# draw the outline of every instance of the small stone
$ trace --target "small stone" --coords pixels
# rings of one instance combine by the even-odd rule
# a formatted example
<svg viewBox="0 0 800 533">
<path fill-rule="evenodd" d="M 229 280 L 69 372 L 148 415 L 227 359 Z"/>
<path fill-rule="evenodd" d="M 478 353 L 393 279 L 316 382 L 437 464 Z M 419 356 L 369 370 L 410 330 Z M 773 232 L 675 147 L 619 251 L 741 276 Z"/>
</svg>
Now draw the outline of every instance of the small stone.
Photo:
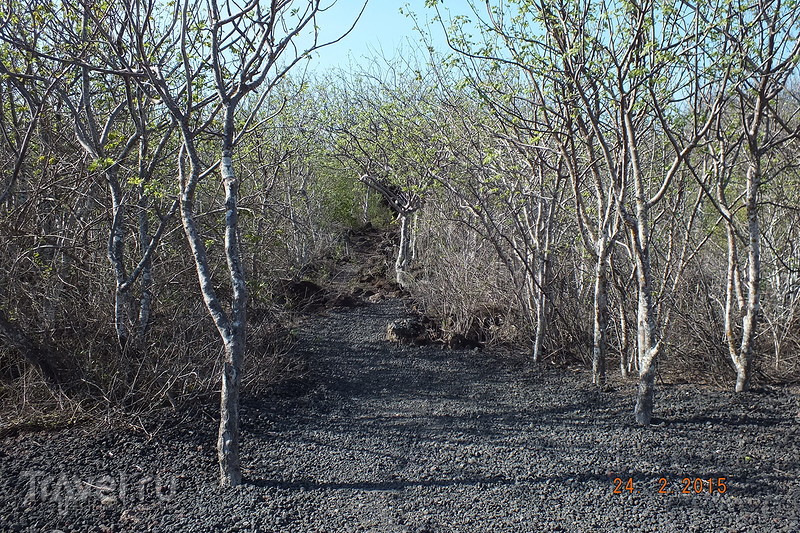
<svg viewBox="0 0 800 533">
<path fill-rule="evenodd" d="M 119 501 L 115 496 L 103 496 L 100 500 L 101 504 L 108 506 L 118 505 Z"/>
</svg>

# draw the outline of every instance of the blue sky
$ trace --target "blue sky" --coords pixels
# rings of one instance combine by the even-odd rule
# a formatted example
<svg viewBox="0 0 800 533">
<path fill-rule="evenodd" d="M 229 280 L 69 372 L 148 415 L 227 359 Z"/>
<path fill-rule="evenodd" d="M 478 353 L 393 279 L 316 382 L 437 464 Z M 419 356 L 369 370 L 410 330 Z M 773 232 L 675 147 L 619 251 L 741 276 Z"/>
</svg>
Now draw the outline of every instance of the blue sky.
<svg viewBox="0 0 800 533">
<path fill-rule="evenodd" d="M 312 69 L 321 70 L 338 67 L 346 68 L 350 62 L 364 64 L 368 63 L 368 58 L 382 55 L 388 58 L 394 57 L 401 48 L 407 52 L 413 46 L 419 45 L 421 41 L 420 34 L 414 30 L 414 19 L 400 13 L 401 7 L 405 13 L 411 11 L 417 14 L 417 19 L 422 26 L 435 16 L 435 11 L 424 6 L 424 0 L 369 0 L 365 12 L 353 31 L 342 41 L 320 51 L 312 64 Z M 358 0 L 340 0 L 328 11 L 319 15 L 318 22 L 323 37 L 331 38 L 339 35 L 350 26 L 363 3 Z M 438 23 L 430 23 L 428 32 L 435 47 L 444 51 L 448 48 L 441 27 Z M 451 13 L 469 13 L 467 0 L 448 0 L 445 4 Z"/>
</svg>

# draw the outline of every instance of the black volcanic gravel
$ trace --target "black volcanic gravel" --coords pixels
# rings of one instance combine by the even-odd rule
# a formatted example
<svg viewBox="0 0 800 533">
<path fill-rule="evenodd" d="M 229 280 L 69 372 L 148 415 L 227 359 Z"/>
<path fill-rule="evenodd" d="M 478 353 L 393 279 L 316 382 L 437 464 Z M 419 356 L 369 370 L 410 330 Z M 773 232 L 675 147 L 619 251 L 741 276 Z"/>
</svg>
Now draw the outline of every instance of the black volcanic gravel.
<svg viewBox="0 0 800 533">
<path fill-rule="evenodd" d="M 591 387 L 586 373 L 522 365 L 486 352 L 400 346 L 383 341 L 387 322 L 406 314 L 402 300 L 389 300 L 312 320 L 301 330 L 295 349 L 312 367 L 310 378 L 267 397 L 246 399 L 242 407 L 242 454 L 246 484 L 235 490 L 221 490 L 216 483 L 214 405 L 207 415 L 147 424 L 152 433 L 91 428 L 22 434 L 0 440 L 0 531 L 326 532 L 621 531 L 653 532 L 728 531 L 799 532 L 800 528 L 800 407 L 796 390 L 770 388 L 740 395 L 696 386 L 660 386 L 655 413 L 661 424 L 640 429 L 632 422 L 633 383 L 619 391 L 602 393 Z"/>
</svg>

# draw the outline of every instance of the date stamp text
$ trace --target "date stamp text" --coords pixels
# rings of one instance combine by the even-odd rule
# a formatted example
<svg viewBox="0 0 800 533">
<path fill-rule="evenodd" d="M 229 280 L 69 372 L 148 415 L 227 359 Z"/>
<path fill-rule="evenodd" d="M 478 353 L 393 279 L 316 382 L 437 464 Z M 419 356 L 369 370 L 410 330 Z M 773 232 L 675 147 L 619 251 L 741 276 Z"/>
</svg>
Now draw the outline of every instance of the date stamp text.
<svg viewBox="0 0 800 533">
<path fill-rule="evenodd" d="M 612 484 L 612 493 L 617 494 L 637 494 L 646 491 L 661 494 L 724 494 L 728 491 L 729 477 L 710 477 L 706 478 L 696 477 L 687 477 L 671 479 L 666 477 L 662 477 L 648 483 L 643 480 L 635 480 L 631 477 L 614 477 Z"/>
</svg>

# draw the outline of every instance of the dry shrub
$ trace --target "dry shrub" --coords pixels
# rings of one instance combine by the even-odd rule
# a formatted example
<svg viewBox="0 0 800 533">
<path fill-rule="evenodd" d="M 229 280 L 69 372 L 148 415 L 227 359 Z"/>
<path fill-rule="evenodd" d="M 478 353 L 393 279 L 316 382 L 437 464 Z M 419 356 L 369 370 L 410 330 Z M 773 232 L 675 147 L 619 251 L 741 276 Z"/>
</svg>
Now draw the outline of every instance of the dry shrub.
<svg viewBox="0 0 800 533">
<path fill-rule="evenodd" d="M 800 383 L 800 308 L 788 308 L 782 313 L 778 313 L 763 322 L 761 335 L 763 347 L 761 351 L 762 355 L 756 361 L 756 370 L 767 382 L 790 383 Z M 765 316 L 771 310 L 765 310 Z"/>
<path fill-rule="evenodd" d="M 20 361 L 12 361 L 7 352 L 1 361 L 4 367 L 1 371 L 4 377 L 0 381 L 0 404 L 3 408 L 0 412 L 0 438 L 21 430 L 44 430 L 80 422 L 88 418 L 89 413 L 83 403 L 60 390 L 47 385 L 36 370 Z M 13 379 L 9 379 L 6 373 L 8 364 L 15 366 L 20 373 L 15 372 Z"/>
<path fill-rule="evenodd" d="M 735 374 L 724 335 L 725 266 L 724 251 L 707 249 L 694 264 L 689 265 L 672 300 L 672 318 L 663 368 L 669 374 L 694 382 L 707 382 L 730 389 L 735 381 Z M 800 308 L 785 295 L 775 295 L 767 289 L 762 292 L 762 312 L 759 319 L 755 348 L 754 376 L 756 383 L 800 382 Z M 734 313 L 734 329 L 738 332 L 740 316 Z"/>
<path fill-rule="evenodd" d="M 122 351 L 118 348 L 113 326 L 113 293 L 107 289 L 111 279 L 102 257 L 87 254 L 85 262 L 72 261 L 72 269 L 61 272 L 57 299 L 46 299 L 53 291 L 54 279 L 28 266 L 24 279 L 4 286 L 6 292 L 15 296 L 7 298 L 6 312 L 34 343 L 52 354 L 62 354 L 68 367 L 75 370 L 64 390 L 47 385 L 17 351 L 5 344 L 0 344 L 0 391 L 5 419 L 38 419 L 44 412 L 67 423 L 79 416 L 105 416 L 116 411 L 124 416 L 165 408 L 179 409 L 197 402 L 206 402 L 218 391 L 222 350 L 218 333 L 198 293 L 195 269 L 180 252 L 182 242 L 178 240 L 162 250 L 156 261 L 153 311 L 148 331 L 143 339 L 132 338 Z M 292 318 L 285 313 L 259 311 L 252 314 L 243 390 L 255 393 L 282 379 L 285 373 L 299 372 L 297 365 L 285 357 L 291 337 L 287 328 Z M 17 271 L 7 270 L 8 276 L 16 275 L 25 262 L 16 259 Z M 257 297 L 254 302 L 264 308 L 270 307 Z"/>
<path fill-rule="evenodd" d="M 251 313 L 248 336 L 248 350 L 244 364 L 243 387 L 245 393 L 253 395 L 261 394 L 273 386 L 286 380 L 303 376 L 307 371 L 305 361 L 289 352 L 295 339 L 292 330 L 297 324 L 295 314 L 273 308 L 266 311 L 261 310 Z"/>
<path fill-rule="evenodd" d="M 489 243 L 464 226 L 444 220 L 433 220 L 420 225 L 417 241 L 417 263 L 413 273 L 411 295 L 422 304 L 426 313 L 440 323 L 442 335 L 446 342 L 459 337 L 468 343 L 490 344 L 520 342 L 524 334 L 515 318 L 513 285 L 505 267 L 496 258 L 496 253 Z"/>
</svg>

